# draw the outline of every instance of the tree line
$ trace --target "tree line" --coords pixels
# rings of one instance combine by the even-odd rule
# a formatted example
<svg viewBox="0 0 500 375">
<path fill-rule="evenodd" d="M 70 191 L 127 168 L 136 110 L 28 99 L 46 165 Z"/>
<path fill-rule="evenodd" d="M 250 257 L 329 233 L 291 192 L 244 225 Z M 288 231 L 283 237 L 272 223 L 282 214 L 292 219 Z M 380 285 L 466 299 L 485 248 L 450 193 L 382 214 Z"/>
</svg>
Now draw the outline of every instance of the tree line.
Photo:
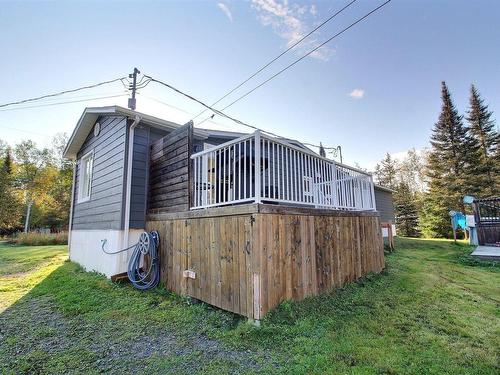
<svg viewBox="0 0 500 375">
<path fill-rule="evenodd" d="M 66 134 L 58 134 L 53 138 L 51 147 L 39 148 L 34 141 L 26 140 L 12 146 L 0 139 L 0 234 L 8 234 L 18 231 L 28 231 L 34 228 L 45 228 L 55 231 L 67 229 L 70 208 L 73 165 L 71 161 L 67 160 L 62 157 L 67 138 Z"/>
<path fill-rule="evenodd" d="M 397 231 L 404 236 L 448 237 L 452 235 L 449 213 L 452 210 L 470 213 L 470 208 L 463 203 L 463 196 L 469 195 L 479 198 L 498 196 L 500 192 L 500 135 L 491 111 L 475 86 L 471 84 L 469 106 L 465 114 L 459 114 L 446 83 L 441 83 L 441 97 L 442 103 L 440 115 L 432 130 L 429 149 L 419 154 L 414 150 L 409 151 L 406 158 L 400 162 L 388 155 L 376 166 L 375 177 L 379 184 L 393 189 Z"/>
</svg>

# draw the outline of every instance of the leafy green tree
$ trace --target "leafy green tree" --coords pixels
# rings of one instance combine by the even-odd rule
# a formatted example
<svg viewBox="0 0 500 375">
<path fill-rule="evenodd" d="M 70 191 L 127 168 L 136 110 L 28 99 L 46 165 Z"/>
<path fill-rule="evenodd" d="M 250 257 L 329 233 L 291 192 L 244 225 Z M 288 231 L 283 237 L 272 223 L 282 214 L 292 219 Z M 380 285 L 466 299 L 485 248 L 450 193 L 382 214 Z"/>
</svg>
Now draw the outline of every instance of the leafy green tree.
<svg viewBox="0 0 500 375">
<path fill-rule="evenodd" d="M 399 167 L 397 170 L 397 178 L 398 184 L 402 183 L 406 183 L 411 192 L 414 194 L 422 193 L 426 189 L 425 180 L 425 175 L 424 171 L 425 167 L 424 163 L 425 157 L 425 150 L 418 152 L 413 148 L 408 150 L 403 160 L 399 163 Z"/>
<path fill-rule="evenodd" d="M 47 226 L 63 227 L 67 225 L 69 221 L 69 214 L 71 202 L 71 191 L 73 180 L 73 162 L 63 158 L 63 154 L 68 138 L 65 134 L 58 134 L 53 138 L 52 156 L 57 172 L 49 187 L 48 193 L 51 198 L 48 202 L 45 220 Z"/>
<path fill-rule="evenodd" d="M 17 186 L 23 194 L 24 203 L 26 207 L 25 224 L 24 230 L 28 231 L 30 227 L 30 218 L 32 206 L 36 203 L 42 205 L 47 196 L 47 188 L 51 180 L 52 174 L 46 167 L 52 164 L 52 160 L 50 150 L 46 149 L 38 149 L 33 141 L 30 140 L 21 142 L 15 146 L 14 151 L 17 166 L 15 180 Z"/>
<path fill-rule="evenodd" d="M 471 145 L 469 152 L 473 158 L 471 161 L 471 183 L 476 189 L 476 193 L 482 196 L 495 196 L 499 194 L 500 185 L 500 154 L 499 150 L 500 144 L 500 137 L 496 129 L 494 120 L 492 118 L 492 113 L 484 102 L 475 86 L 471 85 L 469 108 L 466 119 L 468 123 L 471 136 Z"/>
<path fill-rule="evenodd" d="M 441 112 L 438 120 L 435 124 L 431 138 L 431 148 L 427 160 L 426 170 L 429 186 L 429 190 L 425 197 L 422 213 L 419 219 L 420 229 L 425 237 L 442 237 L 451 235 L 449 211 L 456 210 L 464 212 L 463 196 L 470 193 L 468 168 L 470 161 L 470 149 L 471 143 L 467 128 L 463 125 L 462 118 L 458 113 L 445 82 L 442 82 L 441 92 L 442 104 Z"/>
</svg>

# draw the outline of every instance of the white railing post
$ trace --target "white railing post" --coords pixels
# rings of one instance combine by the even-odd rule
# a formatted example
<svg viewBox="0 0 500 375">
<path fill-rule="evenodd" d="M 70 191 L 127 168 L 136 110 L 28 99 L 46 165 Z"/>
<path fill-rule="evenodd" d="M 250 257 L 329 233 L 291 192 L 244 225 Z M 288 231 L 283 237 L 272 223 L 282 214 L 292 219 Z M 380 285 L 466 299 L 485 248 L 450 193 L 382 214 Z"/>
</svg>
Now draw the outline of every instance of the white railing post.
<svg viewBox="0 0 500 375">
<path fill-rule="evenodd" d="M 339 200 L 338 192 L 337 187 L 337 166 L 335 162 L 336 161 L 332 161 L 332 183 L 331 181 L 332 186 L 333 206 L 337 208 L 338 208 L 340 203 Z"/>
<path fill-rule="evenodd" d="M 375 211 L 376 209 L 375 197 L 374 188 L 373 176 L 371 174 L 370 177 L 370 183 L 371 195 L 372 205 L 371 209 Z"/>
<path fill-rule="evenodd" d="M 254 199 L 256 203 L 261 203 L 261 135 L 259 130 L 254 132 L 255 152 L 255 163 L 254 161 L 255 169 L 255 194 Z"/>
</svg>

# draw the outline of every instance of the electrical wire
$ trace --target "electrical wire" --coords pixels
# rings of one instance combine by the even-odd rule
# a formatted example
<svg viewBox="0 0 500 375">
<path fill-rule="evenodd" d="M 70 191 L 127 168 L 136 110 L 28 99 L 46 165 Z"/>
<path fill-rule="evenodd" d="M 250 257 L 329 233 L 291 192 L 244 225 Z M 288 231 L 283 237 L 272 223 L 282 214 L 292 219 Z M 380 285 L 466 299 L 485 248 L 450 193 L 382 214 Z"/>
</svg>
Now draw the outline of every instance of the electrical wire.
<svg viewBox="0 0 500 375">
<path fill-rule="evenodd" d="M 0 129 L 6 129 L 14 131 L 35 135 L 44 137 L 51 138 L 49 135 L 35 132 L 31 131 L 24 130 L 11 127 L 3 125 L 0 125 Z"/>
<path fill-rule="evenodd" d="M 275 78 L 301 61 L 308 56 L 315 52 L 323 46 L 330 42 L 344 33 L 389 3 L 391 0 L 386 1 L 352 23 L 316 47 L 311 50 L 307 53 L 291 63 L 270 77 L 242 95 L 235 100 L 224 107 L 221 111 L 225 110 L 249 95 Z M 210 117 L 197 124 L 200 125 L 204 122 L 210 118 Z"/>
<path fill-rule="evenodd" d="M 54 103 L 49 103 L 30 106 L 16 107 L 14 108 L 0 109 L 0 112 L 11 111 L 16 110 L 29 109 L 43 107 L 60 105 L 67 104 L 83 102 L 99 100 L 104 99 L 120 97 L 126 96 L 129 95 L 124 93 L 122 94 L 114 95 L 98 97 L 86 99 L 77 100 L 60 102 Z"/>
<path fill-rule="evenodd" d="M 42 99 L 36 102 L 36 105 L 40 104 L 49 103 L 59 102 L 62 100 L 71 100 L 76 99 L 91 98 L 95 98 L 97 95 L 102 96 L 108 96 L 128 93 L 128 89 L 127 91 L 121 91 L 113 90 L 115 91 L 110 91 L 99 93 L 88 93 L 84 95 L 74 95 L 66 96 L 65 94 L 64 98 L 59 97 L 55 97 Z M 22 107 L 15 107 L 18 108 L 23 108 L 24 106 Z M 3 109 L 6 110 L 8 109 Z"/>
<path fill-rule="evenodd" d="M 63 95 L 65 94 L 74 92 L 82 90 L 89 89 L 116 82 L 121 81 L 126 77 L 122 77 L 111 80 L 102 82 L 73 89 L 61 91 L 56 93 L 49 94 L 33 98 L 16 101 L 2 104 L 0 104 L 0 108 L 15 105 L 36 101 L 46 98 Z"/>
<path fill-rule="evenodd" d="M 135 93 L 139 96 L 141 96 L 156 102 L 170 108 L 178 110 L 190 116 L 193 116 L 193 114 L 187 111 L 186 110 L 163 101 L 162 101 L 158 99 L 144 94 L 140 92 Z"/>
<path fill-rule="evenodd" d="M 239 124 L 250 128 L 255 130 L 262 131 L 262 132 L 273 136 L 280 139 L 288 139 L 270 131 L 260 128 L 242 121 L 226 114 L 225 113 L 210 106 L 198 99 L 160 80 L 154 78 L 150 76 L 147 77 L 152 81 L 162 85 L 178 93 L 210 110 L 222 117 L 224 117 L 234 122 Z M 327 149 L 329 150 L 337 148 L 335 147 L 322 147 L 326 150 Z M 320 146 L 307 143 L 307 145 L 320 148 Z"/>
<path fill-rule="evenodd" d="M 305 35 L 267 63 L 259 68 L 256 72 L 251 75 L 213 103 L 211 106 L 214 106 L 245 84 L 264 70 L 280 58 L 298 45 L 319 29 L 325 25 L 357 1 L 358 0 L 352 0 L 352 1 L 336 12 Z M 192 120 L 196 119 L 198 117 L 202 114 L 208 110 L 204 108 L 204 110 L 197 114 Z"/>
</svg>

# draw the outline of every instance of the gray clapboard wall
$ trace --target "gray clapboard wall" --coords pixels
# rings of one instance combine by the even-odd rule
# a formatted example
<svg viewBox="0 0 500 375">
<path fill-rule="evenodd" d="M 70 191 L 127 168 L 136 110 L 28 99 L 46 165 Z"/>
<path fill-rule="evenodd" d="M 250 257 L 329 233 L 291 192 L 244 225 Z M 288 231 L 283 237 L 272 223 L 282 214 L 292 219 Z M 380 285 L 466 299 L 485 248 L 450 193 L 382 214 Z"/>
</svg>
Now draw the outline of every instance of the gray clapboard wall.
<svg viewBox="0 0 500 375">
<path fill-rule="evenodd" d="M 77 155 L 75 185 L 72 229 L 80 230 L 97 229 L 122 229 L 124 186 L 124 172 L 126 167 L 125 156 L 125 150 L 127 139 L 127 119 L 122 116 L 101 116 L 98 120 L 101 126 L 101 131 L 96 138 L 93 131 L 91 131 Z M 91 193 L 90 200 L 80 203 L 78 199 L 81 158 L 92 150 L 94 154 Z"/>
<path fill-rule="evenodd" d="M 393 197 L 392 192 L 377 186 L 375 186 L 374 191 L 377 211 L 379 212 L 381 217 L 381 221 L 391 221 L 394 223 L 395 219 Z"/>
</svg>

